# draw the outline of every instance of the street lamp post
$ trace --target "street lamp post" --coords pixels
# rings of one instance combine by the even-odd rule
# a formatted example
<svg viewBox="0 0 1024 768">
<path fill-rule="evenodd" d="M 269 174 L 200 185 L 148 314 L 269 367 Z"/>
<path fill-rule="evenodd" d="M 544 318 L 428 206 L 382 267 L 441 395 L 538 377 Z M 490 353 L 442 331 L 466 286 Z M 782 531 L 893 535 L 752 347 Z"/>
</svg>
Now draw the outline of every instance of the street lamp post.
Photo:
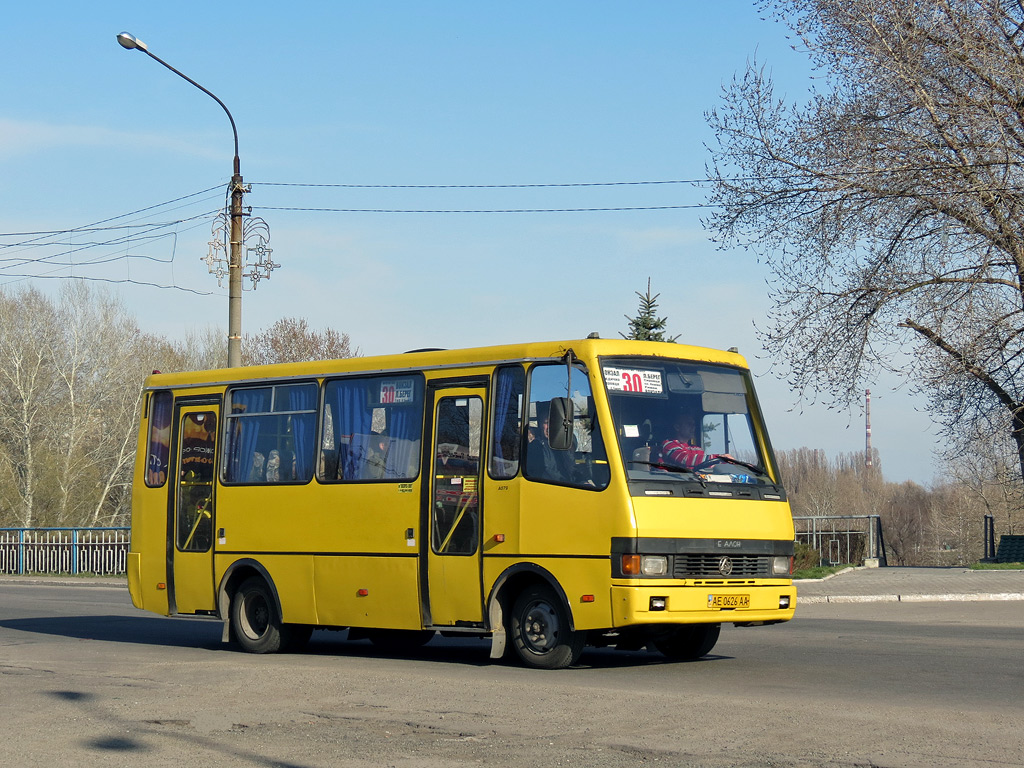
<svg viewBox="0 0 1024 768">
<path fill-rule="evenodd" d="M 229 310 L 228 321 L 228 367 L 237 367 L 241 365 L 241 320 L 243 213 L 243 202 L 244 186 L 240 168 L 237 131 L 233 117 L 224 103 L 213 93 L 149 51 L 145 44 L 126 31 L 117 35 L 117 42 L 127 50 L 139 50 L 214 99 L 226 113 L 233 131 L 234 143 L 233 173 L 230 184 L 231 199 L 230 210 L 230 247 L 228 265 Z"/>
</svg>

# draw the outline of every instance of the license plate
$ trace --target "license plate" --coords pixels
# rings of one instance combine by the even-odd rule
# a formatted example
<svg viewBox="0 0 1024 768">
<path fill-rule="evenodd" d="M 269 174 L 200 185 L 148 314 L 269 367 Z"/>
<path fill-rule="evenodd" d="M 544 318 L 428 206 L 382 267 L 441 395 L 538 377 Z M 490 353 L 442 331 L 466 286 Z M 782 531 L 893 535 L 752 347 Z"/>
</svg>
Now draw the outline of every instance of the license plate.
<svg viewBox="0 0 1024 768">
<path fill-rule="evenodd" d="M 715 609 L 726 609 L 749 608 L 750 602 L 750 596 L 747 594 L 708 594 L 707 607 Z"/>
</svg>

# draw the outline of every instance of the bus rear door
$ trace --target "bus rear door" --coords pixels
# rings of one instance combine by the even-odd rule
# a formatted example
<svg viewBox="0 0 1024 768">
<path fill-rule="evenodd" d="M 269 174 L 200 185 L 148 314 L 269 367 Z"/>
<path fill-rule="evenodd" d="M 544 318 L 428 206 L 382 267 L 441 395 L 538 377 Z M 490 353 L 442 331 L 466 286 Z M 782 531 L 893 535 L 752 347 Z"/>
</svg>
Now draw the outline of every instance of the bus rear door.
<svg viewBox="0 0 1024 768">
<path fill-rule="evenodd" d="M 213 574 L 213 536 L 215 521 L 215 481 L 216 445 L 219 403 L 177 405 L 172 451 L 175 461 L 175 481 L 169 506 L 169 554 L 171 598 L 171 613 L 195 613 L 215 610 Z"/>
</svg>

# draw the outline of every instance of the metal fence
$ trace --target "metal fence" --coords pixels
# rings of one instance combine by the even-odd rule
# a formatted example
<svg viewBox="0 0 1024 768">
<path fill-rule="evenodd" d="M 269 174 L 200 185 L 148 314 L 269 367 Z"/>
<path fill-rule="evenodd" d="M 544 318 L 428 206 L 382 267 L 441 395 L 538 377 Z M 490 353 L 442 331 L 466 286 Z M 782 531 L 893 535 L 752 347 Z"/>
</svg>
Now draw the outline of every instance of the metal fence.
<svg viewBox="0 0 1024 768">
<path fill-rule="evenodd" d="M 110 528 L 0 528 L 0 574 L 70 574 L 119 575 L 126 573 L 126 562 L 130 539 L 130 529 L 126 527 Z"/>
<path fill-rule="evenodd" d="M 844 516 L 815 516 L 811 517 L 795 516 L 796 540 L 806 543 L 820 554 L 820 565 L 863 564 L 866 559 L 873 559 L 883 566 L 887 565 L 880 515 L 848 515 Z"/>
</svg>

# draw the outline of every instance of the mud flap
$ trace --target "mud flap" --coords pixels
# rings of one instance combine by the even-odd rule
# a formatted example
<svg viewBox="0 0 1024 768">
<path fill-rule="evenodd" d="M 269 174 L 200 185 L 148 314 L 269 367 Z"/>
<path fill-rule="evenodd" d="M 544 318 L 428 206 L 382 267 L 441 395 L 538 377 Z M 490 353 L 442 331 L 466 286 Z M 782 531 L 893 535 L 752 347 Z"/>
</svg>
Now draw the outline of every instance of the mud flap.
<svg viewBox="0 0 1024 768">
<path fill-rule="evenodd" d="M 493 599 L 490 604 L 488 619 L 492 631 L 490 657 L 492 659 L 500 659 L 504 656 L 506 645 L 506 633 L 503 620 L 503 614 L 500 602 L 496 599 Z"/>
</svg>

